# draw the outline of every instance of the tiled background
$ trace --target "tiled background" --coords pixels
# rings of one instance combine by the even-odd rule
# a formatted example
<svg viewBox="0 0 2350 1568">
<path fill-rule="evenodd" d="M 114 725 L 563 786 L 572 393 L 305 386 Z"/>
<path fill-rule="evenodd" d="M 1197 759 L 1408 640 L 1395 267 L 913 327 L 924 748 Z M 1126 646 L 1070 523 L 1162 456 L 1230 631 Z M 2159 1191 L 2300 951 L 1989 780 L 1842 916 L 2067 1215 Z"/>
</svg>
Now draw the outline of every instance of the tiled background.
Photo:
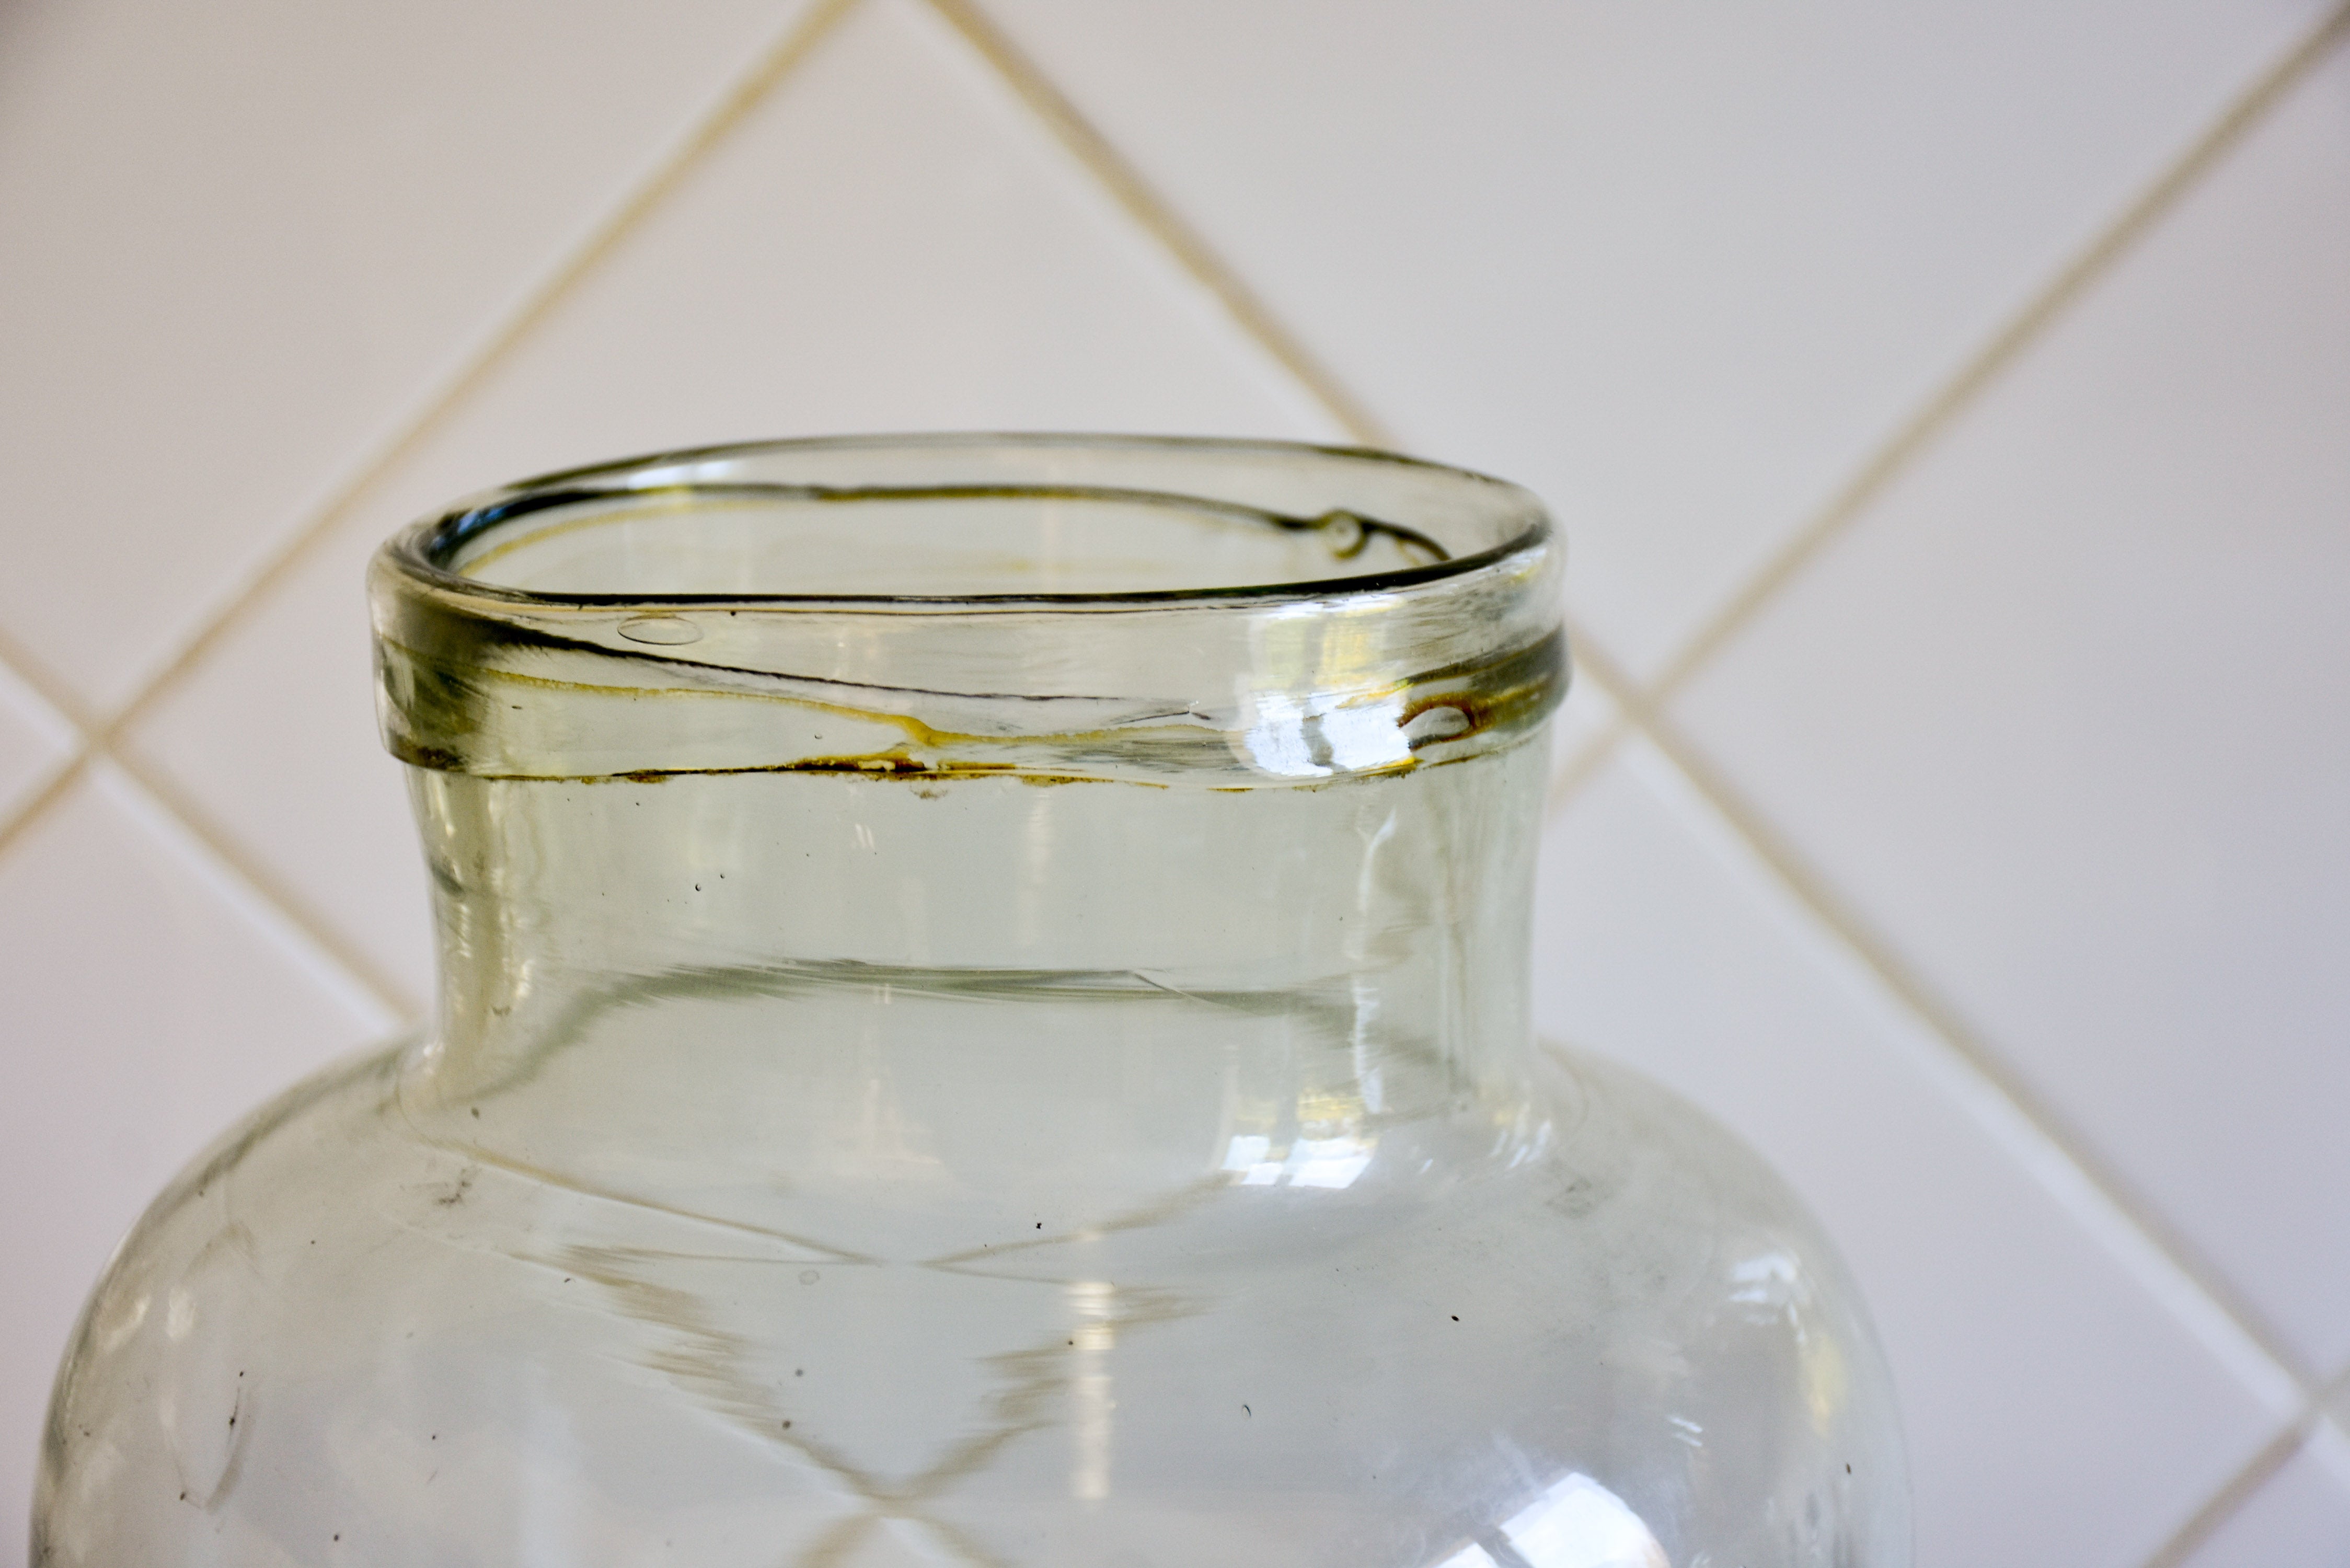
<svg viewBox="0 0 2350 1568">
<path fill-rule="evenodd" d="M 1583 678 L 1562 729 L 1536 957 L 1544 1024 L 1655 1072 L 1746 1133 L 1808 1194 L 1863 1277 L 1891 1352 L 1912 1432 L 1923 1568 L 2350 1564 L 2350 21 L 2316 0 L 1702 4 L 1700 0 L 411 0 L 400 5 L 0 0 L 0 1540 L 20 1541 L 39 1408 L 79 1295 L 147 1195 L 225 1118 L 298 1072 L 415 1017 L 429 981 L 421 877 L 395 771 L 373 741 L 359 568 L 374 540 L 437 501 L 525 472 L 674 443 L 879 427 L 1094 427 L 1376 441 L 1505 473 L 1544 492 L 1567 525 Z"/>
</svg>

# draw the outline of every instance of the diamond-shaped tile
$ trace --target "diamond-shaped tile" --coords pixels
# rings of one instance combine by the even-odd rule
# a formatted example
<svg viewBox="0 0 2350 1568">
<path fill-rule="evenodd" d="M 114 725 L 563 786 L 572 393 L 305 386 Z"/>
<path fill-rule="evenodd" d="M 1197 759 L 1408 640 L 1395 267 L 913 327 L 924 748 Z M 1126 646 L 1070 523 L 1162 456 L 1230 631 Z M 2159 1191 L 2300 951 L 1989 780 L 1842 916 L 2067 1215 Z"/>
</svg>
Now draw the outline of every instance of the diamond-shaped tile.
<svg viewBox="0 0 2350 1568">
<path fill-rule="evenodd" d="M 93 706 L 110 706 L 194 629 L 296 523 L 598 219 L 802 7 L 801 0 L 722 0 L 662 11 L 607 0 L 554 9 L 522 4 L 320 6 L 270 0 L 200 12 L 159 0 L 10 7 L 0 32 L 0 453 L 14 515 L 38 523 L 11 532 L 11 570 L 0 575 L 0 625 Z"/>
<path fill-rule="evenodd" d="M 1794 584 L 1686 694 L 1679 716 L 1751 801 L 1957 1010 L 2252 1301 L 2314 1372 L 2350 1359 L 2350 1151 L 2339 1109 L 2350 1097 L 2350 49 L 2337 49 L 1843 540 Z"/>
<path fill-rule="evenodd" d="M 1543 859 L 1535 951 L 1537 1022 L 1550 1033 L 1631 1062 L 1690 1097 L 1748 1138 L 1804 1195 L 1853 1267 L 1882 1332 L 1903 1404 L 1916 1491 L 1920 1568 L 2025 1563 L 2134 1568 L 2290 1414 L 2296 1393 L 2204 1306 L 2179 1293 L 2111 1217 L 2033 1178 L 2046 1153 L 1781 887 L 1654 751 L 1635 743 L 1611 761 L 1551 827 Z"/>
<path fill-rule="evenodd" d="M 1468 13 L 1402 0 L 1199 0 L 1170 6 L 1101 5 L 1093 0 L 985 0 L 988 11 L 1317 354 L 1413 447 L 1529 483 L 1557 506 L 1575 545 L 1574 602 L 1612 649 L 1637 670 L 1652 670 L 2022 301 L 2324 8 L 2315 0 L 1908 5 L 1487 5 Z"/>
<path fill-rule="evenodd" d="M 1336 432 L 1279 370 L 1061 151 L 982 62 L 925 9 L 879 0 L 863 7 L 583 287 L 138 728 L 131 742 L 287 885 L 421 999 L 430 984 L 423 878 L 396 768 L 376 742 L 360 571 L 377 540 L 426 508 L 495 482 L 597 458 L 713 440 L 862 428 L 1047 427 L 1216 431 L 1323 437 Z"/>
<path fill-rule="evenodd" d="M 0 863 L 0 996 L 6 996 L 5 1096 L 0 1096 L 0 1181 L 16 1199 L 0 1211 L 0 1318 L 11 1330 L 0 1350 L 0 1539 L 23 1541 L 36 1443 L 57 1361 L 79 1306 L 118 1239 L 173 1171 L 238 1116 L 334 1055 L 379 1034 L 387 1022 L 361 993 L 233 881 L 120 774 L 99 766 L 33 825 Z"/>
</svg>

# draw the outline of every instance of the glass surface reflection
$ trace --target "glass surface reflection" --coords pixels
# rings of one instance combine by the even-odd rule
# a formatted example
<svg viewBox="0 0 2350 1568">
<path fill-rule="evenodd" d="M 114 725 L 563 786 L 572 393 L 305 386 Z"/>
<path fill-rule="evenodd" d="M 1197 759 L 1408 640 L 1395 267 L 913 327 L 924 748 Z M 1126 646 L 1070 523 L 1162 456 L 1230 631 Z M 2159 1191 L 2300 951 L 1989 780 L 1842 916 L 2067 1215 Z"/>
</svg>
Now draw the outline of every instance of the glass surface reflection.
<svg viewBox="0 0 2350 1568">
<path fill-rule="evenodd" d="M 1564 1477 L 1499 1527 L 1499 1540 L 1488 1544 L 1473 1542 L 1442 1561 L 1436 1568 L 1670 1568 L 1663 1549 L 1647 1525 L 1618 1496 L 1579 1471 Z"/>
<path fill-rule="evenodd" d="M 1095 1501 L 1109 1496 L 1113 1399 L 1107 1355 L 1115 1346 L 1115 1289 L 1109 1282 L 1080 1280 L 1066 1287 L 1074 1323 L 1070 1343 L 1076 1354 L 1070 1382 L 1074 1451 L 1070 1479 L 1070 1496 L 1081 1501 Z"/>
<path fill-rule="evenodd" d="M 1240 1186 L 1289 1185 L 1299 1188 L 1336 1189 L 1350 1186 L 1370 1164 L 1376 1142 L 1347 1135 L 1325 1138 L 1300 1137 L 1295 1140 L 1282 1158 L 1272 1158 L 1272 1140 L 1261 1135 L 1238 1135 L 1232 1138 L 1221 1169 L 1234 1174 Z"/>
</svg>

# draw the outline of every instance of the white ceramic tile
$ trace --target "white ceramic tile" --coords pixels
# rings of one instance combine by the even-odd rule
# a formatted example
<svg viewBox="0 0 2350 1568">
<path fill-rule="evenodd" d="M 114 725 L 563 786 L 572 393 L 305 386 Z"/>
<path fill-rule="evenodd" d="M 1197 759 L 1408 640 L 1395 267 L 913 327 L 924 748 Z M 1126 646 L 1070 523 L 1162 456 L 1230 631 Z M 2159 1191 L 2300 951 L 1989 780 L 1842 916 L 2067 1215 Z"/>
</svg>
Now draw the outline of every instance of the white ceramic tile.
<svg viewBox="0 0 2350 1568">
<path fill-rule="evenodd" d="M 9 5 L 0 20 L 0 465 L 9 475 L 11 571 L 0 575 L 0 624 L 95 706 L 121 700 L 311 505 L 686 130 L 803 0 L 722 0 L 660 9 L 613 0 L 427 0 L 394 5 L 317 5 L 278 0 L 192 8 L 161 0 Z"/>
<path fill-rule="evenodd" d="M 400 514 L 444 500 L 451 483 L 470 487 L 583 461 L 688 443 L 866 430 L 931 428 L 1061 428 L 1335 437 L 1339 431 L 1041 128 L 981 58 L 917 0 L 866 0 L 785 87 L 764 104 L 463 410 L 452 431 L 392 484 Z"/>
<path fill-rule="evenodd" d="M 1608 737 L 1621 714 L 1621 708 L 1595 680 L 1579 668 L 1572 676 L 1566 696 L 1552 721 L 1552 763 L 1555 778 L 1589 763 L 1594 747 Z"/>
<path fill-rule="evenodd" d="M 1197 0 L 1177 6 L 1104 5 L 1094 0 L 987 0 L 988 8 L 1109 138 L 1409 446 L 1527 482 L 1555 504 L 1577 551 L 1573 601 L 1622 661 L 1650 670 L 1983 338 L 2324 8 L 2319 0 L 2094 0 L 1882 6 L 1837 0 L 1762 7 L 1502 0 L 1469 10 L 1397 0 Z"/>
<path fill-rule="evenodd" d="M 1689 694 L 1679 716 L 1753 802 L 1933 985 L 2276 1324 L 2312 1370 L 2350 1358 L 2350 1140 L 2342 1135 L 2350 1072 L 2350 50 L 2343 50 L 2288 100 L 1857 527 L 1790 588 Z"/>
<path fill-rule="evenodd" d="M 2188 1558 L 2182 1568 L 2350 1568 L 2350 1446 L 2338 1430 L 2327 1425 Z"/>
<path fill-rule="evenodd" d="M 367 955 L 411 1014 L 421 1016 L 432 988 L 432 927 L 427 873 L 412 827 L 402 768 L 383 749 L 377 731 L 370 638 L 363 586 L 365 563 L 381 529 L 347 527 L 330 535 L 152 711 L 124 742 L 139 759 L 164 773 L 204 816 L 348 943 Z"/>
<path fill-rule="evenodd" d="M 0 664 L 0 823 L 5 823 L 16 808 L 71 756 L 75 737 L 73 726 L 5 664 Z"/>
<path fill-rule="evenodd" d="M 234 885 L 124 779 L 101 766 L 33 826 L 0 865 L 0 995 L 7 998 L 0 1050 L 0 1183 L 12 1198 L 0 1210 L 0 1541 L 24 1541 L 34 1456 L 52 1374 L 81 1302 L 120 1236 L 173 1171 L 236 1116 L 329 1058 L 380 1033 L 384 1023 L 360 994 Z"/>
<path fill-rule="evenodd" d="M 1827 933 L 1815 926 L 1651 748 L 1635 742 L 1610 762 L 1552 826 L 1544 847 L 1536 930 L 1536 1018 L 1545 1033 L 1630 1062 L 1687 1096 L 1749 1139 L 1802 1192 L 1855 1270 L 1882 1332 L 1904 1407 L 1917 1499 L 1920 1568 L 2136 1566 L 2273 1432 L 2292 1407 L 2293 1391 L 2273 1376 L 2258 1394 L 2224 1363 L 2241 1347 L 2215 1342 L 2150 1293 L 2109 1215 L 2084 1217 L 2028 1169 L 2029 1141 Z"/>
<path fill-rule="evenodd" d="M 871 0 L 494 377 L 145 722 L 131 741 L 253 854 L 421 999 L 430 981 L 423 877 L 397 770 L 376 742 L 360 570 L 376 540 L 410 517 L 463 493 L 525 473 L 669 445 L 863 428 L 1041 427 L 1229 431 L 1323 438 L 1336 433 L 1287 379 L 1061 152 L 983 63 L 924 8 Z"/>
</svg>

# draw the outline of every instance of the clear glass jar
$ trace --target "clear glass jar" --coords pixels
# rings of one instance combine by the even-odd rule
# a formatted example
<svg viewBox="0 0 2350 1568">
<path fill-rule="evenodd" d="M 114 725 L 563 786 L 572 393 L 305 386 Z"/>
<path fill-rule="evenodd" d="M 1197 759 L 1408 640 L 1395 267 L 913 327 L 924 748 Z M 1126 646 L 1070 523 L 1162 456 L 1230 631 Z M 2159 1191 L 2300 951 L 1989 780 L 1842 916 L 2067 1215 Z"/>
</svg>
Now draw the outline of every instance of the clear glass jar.
<svg viewBox="0 0 2350 1568">
<path fill-rule="evenodd" d="M 1565 682 L 1555 538 L 1533 499 L 1498 482 L 1365 452 L 1129 439 L 941 437 L 800 442 L 683 453 L 554 476 L 477 500 L 395 537 L 372 571 L 384 732 L 410 775 L 437 897 L 442 991 L 421 1039 L 314 1077 L 232 1131 L 157 1200 L 100 1281 L 58 1379 L 36 1504 L 35 1563 L 61 1564 L 1329 1564 L 1336 1568 L 1898 1568 L 1909 1561 L 1903 1459 L 1887 1378 L 1854 1291 L 1788 1191 L 1730 1137 L 1635 1075 L 1534 1042 L 1527 1023 L 1530 882 L 1545 779 L 1544 722 Z"/>
</svg>

